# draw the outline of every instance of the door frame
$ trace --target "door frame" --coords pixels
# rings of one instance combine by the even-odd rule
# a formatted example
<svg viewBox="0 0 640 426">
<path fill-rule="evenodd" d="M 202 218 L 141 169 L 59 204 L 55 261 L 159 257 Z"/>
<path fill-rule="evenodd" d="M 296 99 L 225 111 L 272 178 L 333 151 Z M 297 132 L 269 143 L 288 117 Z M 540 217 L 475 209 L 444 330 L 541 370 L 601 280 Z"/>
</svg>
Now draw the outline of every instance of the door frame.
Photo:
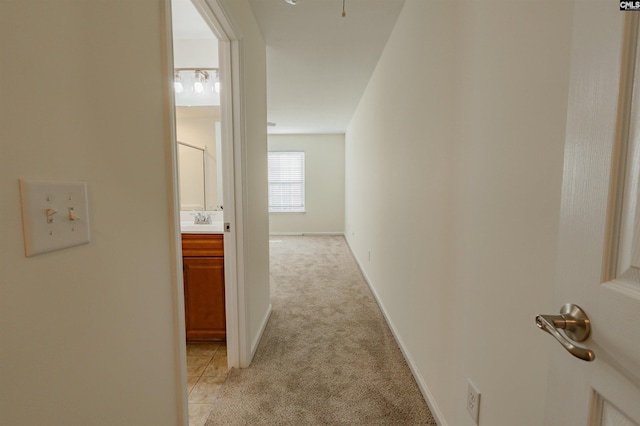
<svg viewBox="0 0 640 426">
<path fill-rule="evenodd" d="M 190 0 L 219 40 L 219 62 L 221 86 L 221 109 L 224 219 L 230 226 L 230 232 L 224 232 L 224 247 L 226 328 L 228 368 L 246 368 L 251 360 L 247 314 L 247 296 L 245 290 L 244 263 L 244 225 L 246 215 L 244 211 L 244 138 L 243 90 L 241 52 L 241 35 L 219 0 Z M 173 90 L 173 48 L 171 0 L 162 0 L 164 16 L 164 62 L 166 130 L 169 136 L 166 140 L 168 157 L 167 163 L 171 224 L 172 281 L 174 285 L 174 334 L 176 350 L 179 416 L 182 424 L 188 425 L 188 413 L 184 295 L 182 267 L 177 148 L 175 106 L 175 98 Z"/>
<path fill-rule="evenodd" d="M 225 285 L 228 367 L 247 367 L 251 359 L 247 344 L 249 335 L 244 287 L 244 252 L 243 241 L 244 231 L 243 191 L 244 185 L 243 175 L 244 165 L 243 156 L 244 127 L 242 109 L 241 51 L 240 33 L 219 0 L 190 0 L 218 39 L 219 53 L 222 140 L 223 192 L 224 220 L 231 225 L 230 231 L 224 233 L 225 258 Z"/>
</svg>

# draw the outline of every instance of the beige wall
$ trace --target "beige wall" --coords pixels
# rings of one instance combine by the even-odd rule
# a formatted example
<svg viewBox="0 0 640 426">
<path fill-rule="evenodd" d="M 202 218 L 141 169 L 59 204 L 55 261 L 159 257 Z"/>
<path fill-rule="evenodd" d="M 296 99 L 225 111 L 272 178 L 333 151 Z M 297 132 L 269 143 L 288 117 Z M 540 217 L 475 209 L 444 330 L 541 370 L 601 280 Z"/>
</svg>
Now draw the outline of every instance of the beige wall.
<svg viewBox="0 0 640 426">
<path fill-rule="evenodd" d="M 480 424 L 499 426 L 543 424 L 549 338 L 533 325 L 536 313 L 550 311 L 553 290 L 571 35 L 572 2 L 527 2 L 525 14 L 521 3 L 505 1 L 459 2 L 407 0 L 394 30 L 346 135 L 346 236 L 381 303 L 443 425 L 474 425 L 465 408 L 467 381 L 470 377 L 482 394 Z"/>
<path fill-rule="evenodd" d="M 170 135 L 165 130 L 162 65 L 162 1 L 156 0 L 129 2 L 56 0 L 0 1 L 0 224 L 0 360 L 0 412 L 4 425 L 94 425 L 135 424 L 176 425 L 179 419 L 177 369 L 174 329 L 174 284 L 171 277 L 170 226 L 166 146 Z M 87 181 L 92 240 L 90 244 L 28 258 L 24 256 L 17 179 L 23 177 Z"/>
<path fill-rule="evenodd" d="M 319 135 L 269 135 L 268 142 L 270 151 L 305 151 L 305 157 L 306 213 L 269 213 L 270 233 L 333 233 L 342 234 L 344 230 L 344 135 Z"/>
<path fill-rule="evenodd" d="M 132 2 L 57 0 L 34 0 L 29 2 L 0 0 L 0 222 L 0 411 L 3 423 L 14 425 L 175 425 L 181 422 L 179 364 L 176 346 L 176 279 L 172 279 L 172 217 L 172 191 L 168 171 L 168 93 L 171 75 L 163 75 L 164 0 L 143 0 Z M 246 276 L 249 301 L 250 339 L 255 339 L 268 309 L 268 217 L 266 205 L 266 155 L 265 48 L 246 0 L 232 0 L 227 7 L 243 33 L 246 139 L 245 153 L 247 160 L 245 203 L 247 208 Z M 87 181 L 92 238 L 89 244 L 25 259 L 23 249 L 18 186 L 19 177 Z"/>
</svg>

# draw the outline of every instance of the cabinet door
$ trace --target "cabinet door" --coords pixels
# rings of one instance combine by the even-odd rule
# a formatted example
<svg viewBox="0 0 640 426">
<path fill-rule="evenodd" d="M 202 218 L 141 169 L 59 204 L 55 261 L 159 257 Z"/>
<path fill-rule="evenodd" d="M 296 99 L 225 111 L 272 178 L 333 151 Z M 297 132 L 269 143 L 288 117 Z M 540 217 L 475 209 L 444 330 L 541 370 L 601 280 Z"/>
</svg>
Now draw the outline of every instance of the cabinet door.
<svg viewBox="0 0 640 426">
<path fill-rule="evenodd" d="M 226 335 L 225 299 L 224 282 L 224 257 L 219 257 L 183 257 L 184 277 L 185 309 L 186 335 L 188 341 L 209 340 L 224 340 Z"/>
</svg>

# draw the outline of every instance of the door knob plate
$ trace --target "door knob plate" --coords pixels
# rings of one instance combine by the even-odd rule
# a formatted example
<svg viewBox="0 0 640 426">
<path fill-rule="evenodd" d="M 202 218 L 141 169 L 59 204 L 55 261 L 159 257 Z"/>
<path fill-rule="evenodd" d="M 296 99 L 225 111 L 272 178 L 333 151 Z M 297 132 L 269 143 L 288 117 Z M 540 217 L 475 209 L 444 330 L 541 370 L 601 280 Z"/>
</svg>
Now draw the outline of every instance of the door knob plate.
<svg viewBox="0 0 640 426">
<path fill-rule="evenodd" d="M 591 329 L 589 318 L 584 311 L 578 305 L 567 303 L 561 307 L 560 316 L 564 318 L 567 323 L 562 329 L 567 336 L 572 340 L 578 342 L 584 341 L 589 337 Z"/>
</svg>

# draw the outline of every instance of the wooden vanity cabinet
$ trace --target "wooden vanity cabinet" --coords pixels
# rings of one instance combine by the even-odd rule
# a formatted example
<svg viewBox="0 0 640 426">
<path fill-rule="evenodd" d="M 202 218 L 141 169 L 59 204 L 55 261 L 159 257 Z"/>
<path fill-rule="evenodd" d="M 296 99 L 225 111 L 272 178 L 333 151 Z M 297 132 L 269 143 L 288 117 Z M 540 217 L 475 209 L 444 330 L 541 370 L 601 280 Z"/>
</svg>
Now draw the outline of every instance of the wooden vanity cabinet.
<svg viewBox="0 0 640 426">
<path fill-rule="evenodd" d="M 186 334 L 187 341 L 224 341 L 226 336 L 224 261 L 224 253 L 223 234 L 182 234 L 183 267 Z"/>
</svg>

